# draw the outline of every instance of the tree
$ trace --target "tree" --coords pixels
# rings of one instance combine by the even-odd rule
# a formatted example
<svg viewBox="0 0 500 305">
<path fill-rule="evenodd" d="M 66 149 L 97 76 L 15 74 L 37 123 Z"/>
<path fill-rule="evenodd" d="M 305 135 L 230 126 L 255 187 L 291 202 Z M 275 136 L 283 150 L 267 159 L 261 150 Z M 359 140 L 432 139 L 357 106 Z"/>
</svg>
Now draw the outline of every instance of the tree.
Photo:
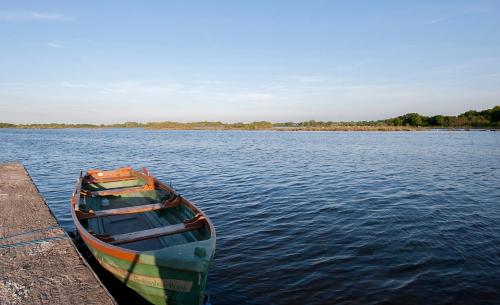
<svg viewBox="0 0 500 305">
<path fill-rule="evenodd" d="M 438 115 L 430 117 L 428 121 L 431 126 L 445 126 L 445 118 L 441 115 Z"/>
<path fill-rule="evenodd" d="M 491 121 L 492 123 L 496 123 L 500 122 L 500 106 L 495 106 L 495 107 L 491 109 Z"/>
<path fill-rule="evenodd" d="M 393 120 L 393 125 L 396 126 L 402 126 L 404 123 L 403 119 L 400 117 L 398 117 Z"/>
<path fill-rule="evenodd" d="M 404 125 L 416 126 L 420 126 L 423 125 L 423 121 L 421 116 L 417 113 L 409 113 L 402 116 L 402 118 Z"/>
</svg>

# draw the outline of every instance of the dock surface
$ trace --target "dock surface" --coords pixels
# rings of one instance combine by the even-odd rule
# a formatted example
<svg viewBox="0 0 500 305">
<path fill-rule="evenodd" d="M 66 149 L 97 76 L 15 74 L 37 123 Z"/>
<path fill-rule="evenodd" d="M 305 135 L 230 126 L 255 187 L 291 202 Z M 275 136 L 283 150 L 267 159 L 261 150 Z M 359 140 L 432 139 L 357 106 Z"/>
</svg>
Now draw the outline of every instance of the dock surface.
<svg viewBox="0 0 500 305">
<path fill-rule="evenodd" d="M 0 164 L 0 304 L 103 304 L 117 304 L 78 252 L 70 238 L 59 225 L 24 167 L 17 163 Z"/>
</svg>

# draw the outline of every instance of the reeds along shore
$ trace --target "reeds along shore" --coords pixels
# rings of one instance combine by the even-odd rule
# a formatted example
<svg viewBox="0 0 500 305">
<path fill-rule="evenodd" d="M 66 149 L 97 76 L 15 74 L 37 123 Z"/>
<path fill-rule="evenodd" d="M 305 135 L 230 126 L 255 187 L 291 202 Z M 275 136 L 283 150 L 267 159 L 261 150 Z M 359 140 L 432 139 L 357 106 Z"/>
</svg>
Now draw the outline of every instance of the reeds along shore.
<svg viewBox="0 0 500 305">
<path fill-rule="evenodd" d="M 410 113 L 393 118 L 383 120 L 373 121 L 346 122 L 318 121 L 313 120 L 301 122 L 274 123 L 266 121 L 260 121 L 248 123 L 236 123 L 210 122 L 206 121 L 202 122 L 193 122 L 189 123 L 165 121 L 166 122 L 150 122 L 146 123 L 134 122 L 128 122 L 117 124 L 71 124 L 59 123 L 37 124 L 22 124 L 0 123 L 0 128 L 45 129 L 72 128 L 134 128 L 157 129 L 184 130 L 278 130 L 301 131 L 411 131 L 426 130 L 430 128 L 465 129 L 488 129 L 495 130 L 500 129 L 500 106 L 496 106 L 492 108 L 480 111 L 471 110 L 456 116 L 445 116 L 441 115 L 429 116 L 424 116 L 417 113 Z"/>
</svg>

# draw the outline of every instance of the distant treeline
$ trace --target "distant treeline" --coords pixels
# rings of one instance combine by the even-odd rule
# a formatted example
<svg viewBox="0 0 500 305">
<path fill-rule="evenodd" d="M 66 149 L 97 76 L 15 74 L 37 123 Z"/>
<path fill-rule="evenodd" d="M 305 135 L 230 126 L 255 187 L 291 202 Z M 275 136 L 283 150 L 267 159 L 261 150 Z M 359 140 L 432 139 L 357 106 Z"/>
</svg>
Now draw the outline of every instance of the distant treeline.
<svg viewBox="0 0 500 305">
<path fill-rule="evenodd" d="M 384 122 L 390 125 L 399 126 L 417 126 L 448 127 L 500 127 L 500 106 L 496 106 L 491 109 L 480 111 L 471 110 L 456 116 L 445 116 L 441 115 L 429 116 L 423 116 L 416 113 L 410 113 L 391 119 L 385 120 Z"/>
<path fill-rule="evenodd" d="M 260 121 L 249 123 L 198 122 L 184 123 L 167 121 L 163 122 L 150 122 L 146 123 L 132 122 L 127 122 L 119 124 L 100 125 L 90 124 L 63 124 L 59 123 L 37 124 L 18 124 L 0 123 L 0 128 L 23 128 L 27 129 L 56 128 L 136 128 L 159 129 L 187 129 L 192 130 L 197 129 L 232 130 L 236 129 L 245 130 L 289 129 L 296 130 L 401 130 L 414 129 L 422 127 L 463 128 L 500 128 L 500 106 L 496 106 L 490 109 L 479 111 L 471 110 L 456 116 L 445 116 L 441 115 L 429 116 L 424 116 L 417 113 L 410 113 L 394 118 L 384 120 L 348 122 L 318 121 L 313 120 L 301 122 L 272 123 L 267 121 Z"/>
</svg>

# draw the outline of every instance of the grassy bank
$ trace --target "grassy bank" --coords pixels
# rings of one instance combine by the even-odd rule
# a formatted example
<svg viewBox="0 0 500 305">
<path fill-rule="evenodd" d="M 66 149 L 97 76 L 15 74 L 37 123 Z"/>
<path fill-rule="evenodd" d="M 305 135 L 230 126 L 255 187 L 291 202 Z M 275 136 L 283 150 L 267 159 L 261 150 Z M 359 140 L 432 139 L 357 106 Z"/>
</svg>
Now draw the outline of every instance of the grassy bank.
<svg viewBox="0 0 500 305">
<path fill-rule="evenodd" d="M 86 124 L 10 124 L 0 123 L 0 128 L 33 129 L 55 129 L 76 128 L 97 129 L 120 128 L 140 128 L 154 130 L 245 130 L 249 131 L 254 130 L 294 131 L 411 131 L 428 130 L 428 127 L 406 126 L 397 126 L 382 124 L 367 125 L 347 124 L 338 123 L 334 125 L 316 126 L 304 126 L 298 123 L 294 126 L 280 126 L 276 124 L 266 124 L 268 125 L 250 123 L 226 124 L 215 122 L 205 122 L 184 123 L 170 122 L 156 122 L 154 123 L 137 124 L 136 126 L 127 126 L 127 124 L 100 125 Z"/>
</svg>

